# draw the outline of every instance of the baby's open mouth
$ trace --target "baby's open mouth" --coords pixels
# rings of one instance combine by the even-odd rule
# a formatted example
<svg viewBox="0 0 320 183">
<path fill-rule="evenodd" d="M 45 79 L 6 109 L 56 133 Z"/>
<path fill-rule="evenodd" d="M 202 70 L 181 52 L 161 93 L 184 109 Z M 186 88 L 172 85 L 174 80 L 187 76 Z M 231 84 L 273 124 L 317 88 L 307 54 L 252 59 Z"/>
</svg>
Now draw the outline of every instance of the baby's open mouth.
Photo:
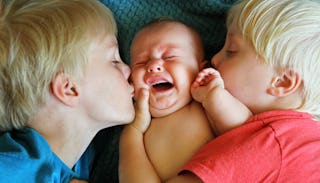
<svg viewBox="0 0 320 183">
<path fill-rule="evenodd" d="M 159 82 L 161 83 L 156 83 L 152 85 L 152 88 L 157 91 L 165 91 L 171 89 L 173 86 L 173 84 L 169 82 Z"/>
<path fill-rule="evenodd" d="M 173 88 L 174 86 L 173 82 L 169 79 L 164 77 L 159 77 L 159 76 L 157 77 L 151 77 L 146 80 L 146 82 L 154 92 L 164 92 L 169 90 Z"/>
</svg>

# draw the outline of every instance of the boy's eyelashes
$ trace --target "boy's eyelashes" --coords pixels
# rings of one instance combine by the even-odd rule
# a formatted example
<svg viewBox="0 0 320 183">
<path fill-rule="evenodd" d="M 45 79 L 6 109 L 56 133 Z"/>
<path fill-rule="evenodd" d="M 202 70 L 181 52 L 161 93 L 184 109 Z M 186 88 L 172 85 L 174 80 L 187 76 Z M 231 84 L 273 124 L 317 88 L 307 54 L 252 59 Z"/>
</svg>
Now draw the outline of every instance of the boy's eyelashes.
<svg viewBox="0 0 320 183">
<path fill-rule="evenodd" d="M 233 50 L 226 50 L 226 54 L 227 56 L 231 56 L 237 53 L 237 51 Z"/>
<path fill-rule="evenodd" d="M 117 60 L 112 60 L 112 64 L 117 65 L 121 63 L 121 61 Z"/>
</svg>

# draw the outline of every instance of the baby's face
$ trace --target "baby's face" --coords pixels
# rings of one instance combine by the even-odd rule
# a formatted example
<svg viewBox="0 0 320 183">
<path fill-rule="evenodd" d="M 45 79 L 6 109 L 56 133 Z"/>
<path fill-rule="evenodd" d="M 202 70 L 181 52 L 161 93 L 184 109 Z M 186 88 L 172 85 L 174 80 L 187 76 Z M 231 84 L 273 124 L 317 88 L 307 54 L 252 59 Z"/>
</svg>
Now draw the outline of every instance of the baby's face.
<svg viewBox="0 0 320 183">
<path fill-rule="evenodd" d="M 135 37 L 131 46 L 131 66 L 132 72 L 131 79 L 136 90 L 140 88 L 148 88 L 150 92 L 150 97 L 149 101 L 150 105 L 150 112 L 153 117 L 158 117 L 167 115 L 183 107 L 191 101 L 190 86 L 199 70 L 199 64 L 202 58 L 197 55 L 198 49 L 198 45 L 193 41 L 193 37 L 189 30 L 184 26 L 176 23 L 168 23 L 146 28 L 140 31 Z"/>
</svg>

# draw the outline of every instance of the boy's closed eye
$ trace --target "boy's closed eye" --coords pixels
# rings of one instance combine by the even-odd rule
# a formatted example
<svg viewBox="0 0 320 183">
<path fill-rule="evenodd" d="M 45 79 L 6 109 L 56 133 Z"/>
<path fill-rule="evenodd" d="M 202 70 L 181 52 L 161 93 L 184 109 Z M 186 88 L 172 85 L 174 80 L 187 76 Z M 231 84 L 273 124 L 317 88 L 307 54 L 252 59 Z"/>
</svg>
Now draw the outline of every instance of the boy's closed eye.
<svg viewBox="0 0 320 183">
<path fill-rule="evenodd" d="M 121 61 L 114 59 L 113 61 L 112 59 L 112 64 L 115 65 L 117 65 L 121 63 Z"/>
<path fill-rule="evenodd" d="M 233 56 L 238 52 L 234 50 L 226 50 L 226 52 L 225 52 L 227 56 L 231 57 L 232 56 Z"/>
</svg>

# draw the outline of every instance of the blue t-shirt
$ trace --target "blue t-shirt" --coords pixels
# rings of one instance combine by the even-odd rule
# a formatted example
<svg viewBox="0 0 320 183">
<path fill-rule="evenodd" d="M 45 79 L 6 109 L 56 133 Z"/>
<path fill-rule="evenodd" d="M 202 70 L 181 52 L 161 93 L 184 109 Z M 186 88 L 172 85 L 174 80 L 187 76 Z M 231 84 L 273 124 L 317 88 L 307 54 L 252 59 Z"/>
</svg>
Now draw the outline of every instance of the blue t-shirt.
<svg viewBox="0 0 320 183">
<path fill-rule="evenodd" d="M 89 167 L 92 153 L 89 147 L 80 160 L 76 164 L 72 170 L 64 164 L 52 150 L 47 142 L 39 133 L 34 130 L 29 128 L 26 128 L 22 130 L 7 132 L 0 135 L 0 182 L 6 183 L 10 182 L 21 183 L 19 182 L 38 183 L 70 183 L 71 178 L 84 179 L 88 179 Z"/>
</svg>

